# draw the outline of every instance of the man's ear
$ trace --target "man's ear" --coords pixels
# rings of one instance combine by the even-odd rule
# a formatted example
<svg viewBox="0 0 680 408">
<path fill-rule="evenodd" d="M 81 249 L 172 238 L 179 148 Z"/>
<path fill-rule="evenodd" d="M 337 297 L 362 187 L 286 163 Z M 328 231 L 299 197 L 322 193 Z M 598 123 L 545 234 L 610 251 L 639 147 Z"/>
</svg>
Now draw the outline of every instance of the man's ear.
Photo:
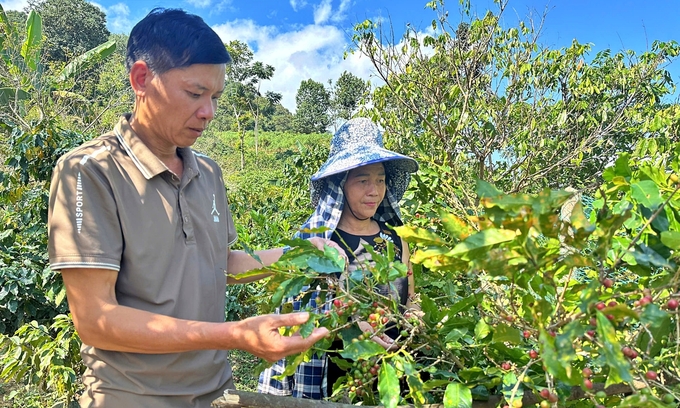
<svg viewBox="0 0 680 408">
<path fill-rule="evenodd" d="M 145 93 L 148 85 L 153 76 L 153 73 L 148 66 L 146 62 L 142 61 L 136 61 L 132 66 L 130 70 L 129 77 L 131 86 L 135 93 L 136 97 L 142 97 Z"/>
</svg>

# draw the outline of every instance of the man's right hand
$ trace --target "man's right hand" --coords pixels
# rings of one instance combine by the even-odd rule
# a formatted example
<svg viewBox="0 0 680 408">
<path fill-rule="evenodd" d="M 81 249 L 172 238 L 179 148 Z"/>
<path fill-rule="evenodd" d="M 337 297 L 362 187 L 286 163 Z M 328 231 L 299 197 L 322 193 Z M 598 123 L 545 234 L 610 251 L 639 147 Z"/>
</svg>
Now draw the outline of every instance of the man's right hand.
<svg viewBox="0 0 680 408">
<path fill-rule="evenodd" d="M 278 315 L 267 315 L 251 317 L 235 323 L 232 335 L 238 339 L 236 347 L 229 347 L 241 349 L 270 362 L 275 362 L 287 356 L 307 350 L 329 333 L 327 328 L 316 328 L 308 338 L 303 338 L 298 334 L 289 337 L 283 336 L 279 333 L 279 328 L 300 325 L 306 322 L 310 318 L 307 312 Z"/>
</svg>

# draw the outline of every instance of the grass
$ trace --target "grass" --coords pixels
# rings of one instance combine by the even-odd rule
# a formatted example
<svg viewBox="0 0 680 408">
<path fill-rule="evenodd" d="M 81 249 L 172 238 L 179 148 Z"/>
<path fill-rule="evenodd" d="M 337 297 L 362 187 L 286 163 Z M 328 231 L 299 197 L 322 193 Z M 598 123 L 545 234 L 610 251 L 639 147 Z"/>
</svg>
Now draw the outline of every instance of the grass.
<svg viewBox="0 0 680 408">
<path fill-rule="evenodd" d="M 232 350 L 230 354 L 230 359 L 232 366 L 233 377 L 235 385 L 238 390 L 257 392 L 258 376 L 254 370 L 255 366 L 259 363 L 259 359 L 251 354 L 240 350 Z"/>
</svg>

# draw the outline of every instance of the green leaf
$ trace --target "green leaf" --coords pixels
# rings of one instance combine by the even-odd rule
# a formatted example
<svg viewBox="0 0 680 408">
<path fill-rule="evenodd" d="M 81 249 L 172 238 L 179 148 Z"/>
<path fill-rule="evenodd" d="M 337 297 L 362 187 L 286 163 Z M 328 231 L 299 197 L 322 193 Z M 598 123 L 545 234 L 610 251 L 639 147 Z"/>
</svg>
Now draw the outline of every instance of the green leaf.
<svg viewBox="0 0 680 408">
<path fill-rule="evenodd" d="M 336 273 L 341 273 L 344 269 L 344 263 L 342 267 L 338 266 L 334 260 L 327 258 L 323 256 L 312 256 L 307 260 L 307 264 L 310 269 L 318 273 L 325 274 Z"/>
<path fill-rule="evenodd" d="M 519 330 L 515 328 L 509 326 L 503 323 L 498 323 L 494 329 L 493 338 L 492 342 L 498 342 L 502 343 L 507 342 L 516 344 L 520 344 L 522 341 L 522 336 Z"/>
<path fill-rule="evenodd" d="M 329 355 L 330 360 L 334 363 L 341 369 L 347 371 L 352 369 L 353 365 L 349 362 L 348 361 L 341 358 L 335 356 Z"/>
<path fill-rule="evenodd" d="M 479 198 L 488 198 L 497 197 L 503 194 L 501 191 L 491 184 L 485 181 L 481 180 L 477 180 L 476 185 L 476 193 Z"/>
<path fill-rule="evenodd" d="M 576 334 L 578 331 L 575 327 L 572 333 L 563 334 L 559 335 L 554 338 L 543 329 L 539 336 L 539 341 L 541 345 L 541 356 L 550 373 L 565 383 L 572 385 L 580 385 L 583 381 L 580 370 L 574 370 L 572 364 L 577 358 L 573 345 L 574 339 L 569 334 Z"/>
<path fill-rule="evenodd" d="M 632 197 L 644 206 L 651 210 L 656 210 L 664 202 L 661 196 L 657 184 L 650 180 L 642 180 L 642 181 L 632 184 L 631 189 Z"/>
<path fill-rule="evenodd" d="M 631 177 L 632 173 L 629 165 L 630 157 L 630 153 L 621 153 L 617 159 L 614 166 L 609 167 L 603 172 L 603 176 L 604 180 L 609 181 L 613 180 L 614 177 L 622 177 L 627 178 Z"/>
<path fill-rule="evenodd" d="M 398 404 L 400 391 L 399 380 L 397 376 L 396 371 L 389 363 L 383 363 L 378 374 L 378 389 L 380 396 L 380 400 L 385 408 L 396 408 Z"/>
<path fill-rule="evenodd" d="M 640 322 L 644 324 L 648 325 L 653 328 L 657 328 L 664 324 L 664 323 L 669 317 L 668 313 L 660 309 L 658 305 L 652 303 L 647 305 L 644 309 L 640 316 Z"/>
<path fill-rule="evenodd" d="M 421 406 L 426 402 L 424 394 L 424 385 L 416 368 L 415 364 L 411 361 L 404 361 L 402 363 L 406 377 L 407 383 L 409 387 L 410 393 L 411 398 L 413 398 L 416 405 Z"/>
<path fill-rule="evenodd" d="M 606 361 L 610 368 L 609 376 L 607 380 L 607 385 L 618 383 L 622 381 L 631 382 L 633 378 L 630 372 L 630 364 L 621 352 L 621 346 L 616 335 L 616 332 L 611 323 L 603 313 L 599 311 L 597 313 L 597 333 L 603 345 L 602 349 Z"/>
<path fill-rule="evenodd" d="M 16 313 L 16 312 L 18 308 L 18 301 L 15 299 L 11 299 L 8 303 L 8 309 L 10 312 L 11 313 Z"/>
<path fill-rule="evenodd" d="M 443 210 L 440 210 L 439 214 L 441 222 L 446 230 L 450 235 L 458 240 L 462 240 L 467 238 L 470 235 L 475 232 L 473 228 L 466 222 L 460 218 Z"/>
<path fill-rule="evenodd" d="M 455 246 L 446 256 L 457 256 L 467 260 L 472 260 L 479 256 L 487 256 L 487 249 L 492 246 L 501 243 L 511 241 L 516 237 L 515 231 L 502 229 L 490 228 L 489 229 L 483 230 L 469 237 Z"/>
<path fill-rule="evenodd" d="M 402 239 L 410 243 L 429 245 L 445 245 L 446 243 L 439 235 L 427 229 L 417 227 L 403 226 L 398 226 L 393 228 Z"/>
<path fill-rule="evenodd" d="M 464 381 L 469 382 L 473 381 L 484 376 L 485 374 L 483 369 L 479 367 L 473 367 L 469 369 L 463 369 L 458 372 L 459 375 Z"/>
<path fill-rule="evenodd" d="M 422 311 L 424 312 L 423 321 L 431 325 L 435 325 L 438 321 L 439 314 L 439 310 L 435 302 L 426 295 L 422 293 L 421 298 L 421 303 Z"/>
<path fill-rule="evenodd" d="M 286 357 L 286 363 L 284 371 L 279 375 L 272 377 L 275 379 L 281 380 L 286 377 L 294 374 L 297 368 L 305 359 L 307 353 L 303 352 L 296 355 Z"/>
<path fill-rule="evenodd" d="M 616 404 L 617 408 L 677 408 L 677 404 L 666 404 L 657 397 L 652 394 L 647 393 L 647 394 L 638 393 L 627 397 L 622 401 Z"/>
<path fill-rule="evenodd" d="M 484 319 L 480 319 L 476 325 L 475 328 L 475 337 L 477 340 L 481 340 L 487 337 L 491 331 L 489 326 L 485 321 Z"/>
<path fill-rule="evenodd" d="M 471 307 L 477 304 L 481 301 L 482 297 L 481 295 L 471 295 L 464 298 L 455 303 L 449 307 L 448 314 L 451 319 L 456 314 L 466 310 Z"/>
<path fill-rule="evenodd" d="M 374 356 L 382 354 L 386 351 L 384 348 L 371 340 L 364 340 L 362 341 L 353 342 L 347 347 L 339 354 L 344 358 L 355 360 L 363 359 L 367 359 Z"/>
<path fill-rule="evenodd" d="M 110 40 L 74 58 L 69 64 L 68 63 L 56 78 L 56 83 L 60 84 L 68 80 L 73 78 L 78 74 L 92 67 L 106 58 L 114 52 L 116 48 L 116 44 L 115 40 Z"/>
<path fill-rule="evenodd" d="M 524 391 L 522 386 L 515 388 L 519 380 L 513 372 L 507 372 L 503 377 L 502 383 L 503 385 L 502 389 L 502 393 L 506 400 L 511 406 L 513 402 L 518 400 L 521 401 L 523 397 Z M 514 395 L 514 399 L 512 398 Z"/>
<path fill-rule="evenodd" d="M 450 383 L 450 379 L 437 379 L 433 380 L 429 380 L 424 383 L 424 387 L 423 388 L 424 392 L 428 392 L 432 390 L 433 389 L 441 387 L 444 385 L 448 385 Z M 442 371 L 441 374 L 446 377 L 451 377 L 451 372 L 449 371 Z"/>
<path fill-rule="evenodd" d="M 30 98 L 30 94 L 22 89 L 18 89 L 6 87 L 0 87 L 0 105 L 7 105 L 17 100 L 25 100 Z"/>
<path fill-rule="evenodd" d="M 436 247 L 430 247 L 426 249 L 422 249 L 418 248 L 412 255 L 410 259 L 412 263 L 419 264 L 423 263 L 430 258 L 438 257 L 447 254 L 451 248 L 444 246 L 438 246 Z"/>
<path fill-rule="evenodd" d="M 343 342 L 343 347 L 346 348 L 351 344 L 352 340 L 359 337 L 364 332 L 355 324 L 341 330 L 339 334 Z"/>
<path fill-rule="evenodd" d="M 345 268 L 346 261 L 345 257 L 341 255 L 337 248 L 326 245 L 324 245 L 324 253 L 325 257 L 333 261 L 333 262 L 342 272 Z"/>
<path fill-rule="evenodd" d="M 654 357 L 660 353 L 663 347 L 662 340 L 669 338 L 670 331 L 675 329 L 670 314 L 662 310 L 655 304 L 649 304 L 644 309 L 640 317 L 640 321 L 648 326 L 646 330 L 642 331 L 637 341 L 638 348 L 645 350 L 649 350 L 649 354 Z"/>
<path fill-rule="evenodd" d="M 40 46 L 42 39 L 42 20 L 40 15 L 35 10 L 31 10 L 26 21 L 26 37 L 21 49 L 21 55 L 24 59 L 25 63 L 33 70 L 36 70 L 39 62 L 39 53 L 37 52 Z"/>
<path fill-rule="evenodd" d="M 294 296 L 299 294 L 302 288 L 306 284 L 308 279 L 304 276 L 299 276 L 292 278 L 285 281 L 278 286 L 272 297 L 271 303 L 274 305 L 280 305 L 283 299 L 290 296 Z"/>
<path fill-rule="evenodd" d="M 660 235 L 661 242 L 668 247 L 674 250 L 680 249 L 680 232 L 676 231 L 663 231 Z"/>
<path fill-rule="evenodd" d="M 448 343 L 451 342 L 456 342 L 468 333 L 468 329 L 464 328 L 461 329 L 457 328 L 450 328 L 446 326 L 442 327 L 442 331 L 446 333 L 446 336 L 444 341 Z"/>
<path fill-rule="evenodd" d="M 263 264 L 262 260 L 261 259 L 255 252 L 255 251 L 250 248 L 247 244 L 243 243 L 241 243 L 241 245 L 243 248 L 244 252 L 245 252 L 250 256 L 254 258 L 258 263 Z"/>
<path fill-rule="evenodd" d="M 299 331 L 300 335 L 304 338 L 307 338 L 312 333 L 316 326 L 316 322 L 319 317 L 319 315 L 310 312 L 308 321 L 301 325 Z"/>
<path fill-rule="evenodd" d="M 444 396 L 443 402 L 445 408 L 472 408 L 472 395 L 470 389 L 459 383 L 450 383 L 447 387 Z"/>
</svg>

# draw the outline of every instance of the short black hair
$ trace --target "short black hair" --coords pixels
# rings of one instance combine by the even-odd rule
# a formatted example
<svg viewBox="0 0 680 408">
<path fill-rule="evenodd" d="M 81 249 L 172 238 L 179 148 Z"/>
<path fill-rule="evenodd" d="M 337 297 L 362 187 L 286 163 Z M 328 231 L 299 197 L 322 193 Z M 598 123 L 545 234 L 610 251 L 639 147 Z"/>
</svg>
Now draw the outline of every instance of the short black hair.
<svg viewBox="0 0 680 408">
<path fill-rule="evenodd" d="M 161 74 L 171 69 L 185 67 L 195 64 L 227 64 L 231 62 L 231 58 L 226 49 L 225 45 L 215 31 L 206 24 L 202 18 L 179 9 L 153 8 L 148 15 L 135 25 L 130 34 L 127 46 L 126 65 L 129 72 L 133 64 L 137 61 L 144 61 L 154 73 Z"/>
</svg>

